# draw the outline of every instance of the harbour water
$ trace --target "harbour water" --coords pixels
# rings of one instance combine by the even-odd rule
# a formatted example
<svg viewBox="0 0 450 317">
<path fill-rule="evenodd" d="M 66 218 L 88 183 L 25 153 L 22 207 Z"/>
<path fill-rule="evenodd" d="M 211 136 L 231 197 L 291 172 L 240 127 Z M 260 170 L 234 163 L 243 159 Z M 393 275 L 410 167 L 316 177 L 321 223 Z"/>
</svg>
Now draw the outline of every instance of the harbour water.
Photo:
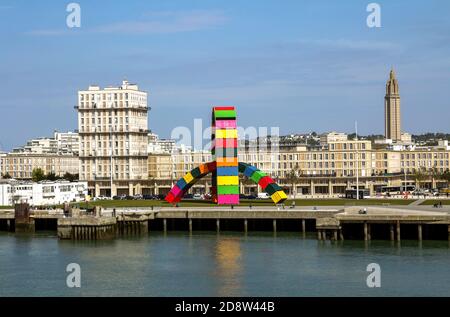
<svg viewBox="0 0 450 317">
<path fill-rule="evenodd" d="M 450 296 L 450 247 L 448 241 L 404 241 L 400 243 L 388 241 L 318 241 L 313 235 L 304 237 L 297 233 L 250 233 L 231 233 L 195 232 L 191 235 L 183 232 L 170 232 L 166 235 L 154 232 L 144 237 L 106 241 L 62 241 L 57 239 L 53 232 L 35 234 L 31 236 L 0 232 L 0 296 Z M 81 288 L 69 288 L 66 284 L 66 266 L 70 263 L 78 263 L 81 268 Z M 369 288 L 365 282 L 369 274 L 366 270 L 369 263 L 378 263 L 381 268 L 381 288 Z"/>
</svg>

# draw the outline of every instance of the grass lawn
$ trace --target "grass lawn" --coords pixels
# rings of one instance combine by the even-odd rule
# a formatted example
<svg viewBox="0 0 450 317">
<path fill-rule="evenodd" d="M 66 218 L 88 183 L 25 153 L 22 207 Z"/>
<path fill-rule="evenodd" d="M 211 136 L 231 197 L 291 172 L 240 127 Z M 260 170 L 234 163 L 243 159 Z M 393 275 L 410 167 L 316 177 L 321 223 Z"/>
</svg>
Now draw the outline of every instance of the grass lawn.
<svg viewBox="0 0 450 317">
<path fill-rule="evenodd" d="M 353 199 L 295 199 L 296 206 L 333 206 L 356 205 L 379 205 L 388 203 L 392 205 L 406 205 L 411 203 L 415 200 L 395 199 L 366 199 L 357 201 Z M 105 200 L 101 201 L 90 202 L 88 207 L 97 206 L 101 206 L 106 208 L 117 207 L 117 208 L 124 207 L 149 207 L 153 206 L 162 207 L 170 207 L 172 205 L 164 201 L 150 200 Z M 203 207 L 216 206 L 209 201 L 196 200 L 186 200 L 179 203 L 179 207 Z M 240 200 L 240 206 L 247 206 L 251 204 L 254 206 L 272 206 L 274 205 L 271 200 Z M 287 200 L 284 205 L 291 205 L 292 200 Z M 84 203 L 78 204 L 83 208 L 87 205 Z"/>
<path fill-rule="evenodd" d="M 357 205 L 380 205 L 384 204 L 399 205 L 407 205 L 415 201 L 411 199 L 366 199 L 357 201 L 353 199 L 296 199 L 295 202 L 296 206 L 334 206 Z M 101 201 L 89 202 L 88 207 L 101 206 L 105 208 L 146 207 L 169 207 L 173 206 L 165 201 L 151 200 L 103 200 Z M 209 201 L 197 200 L 184 200 L 179 203 L 179 207 L 205 207 L 216 206 Z M 240 206 L 247 206 L 251 204 L 254 206 L 275 206 L 270 199 L 262 200 L 244 200 L 240 199 Z M 423 205 L 432 205 L 439 201 L 431 200 L 423 202 Z M 87 203 L 74 203 L 74 205 L 78 205 L 82 208 L 86 208 Z M 0 209 L 12 209 L 15 207 L 9 206 L 0 206 Z M 284 203 L 287 206 L 291 205 L 293 200 L 288 200 Z M 450 200 L 443 200 L 443 204 L 450 205 Z M 62 208 L 62 206 L 57 207 Z"/>
<path fill-rule="evenodd" d="M 448 199 L 443 199 L 441 200 L 437 199 L 433 199 L 431 200 L 427 200 L 420 204 L 421 205 L 433 205 L 437 203 L 442 202 L 443 205 L 450 205 L 450 200 Z"/>
</svg>

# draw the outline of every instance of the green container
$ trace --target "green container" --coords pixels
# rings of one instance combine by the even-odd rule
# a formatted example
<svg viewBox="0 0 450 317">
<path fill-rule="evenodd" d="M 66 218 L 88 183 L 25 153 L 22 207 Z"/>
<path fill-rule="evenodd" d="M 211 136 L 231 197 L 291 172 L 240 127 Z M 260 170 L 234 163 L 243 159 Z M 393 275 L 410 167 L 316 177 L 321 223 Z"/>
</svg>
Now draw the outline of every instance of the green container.
<svg viewBox="0 0 450 317">
<path fill-rule="evenodd" d="M 282 188 L 278 185 L 274 183 L 272 183 L 268 185 L 265 189 L 265 190 L 269 195 L 273 195 L 274 193 L 278 191 L 282 191 Z"/>
<path fill-rule="evenodd" d="M 218 194 L 239 194 L 239 186 L 237 185 L 220 185 L 222 186 L 218 186 L 217 189 Z"/>
<path fill-rule="evenodd" d="M 239 163 L 239 168 L 238 166 L 239 172 L 240 173 L 244 173 L 245 169 L 248 165 L 249 164 L 243 163 Z"/>
<path fill-rule="evenodd" d="M 213 113 L 215 113 L 215 118 L 218 119 L 235 119 L 236 117 L 236 111 L 234 110 L 217 110 Z"/>
<path fill-rule="evenodd" d="M 267 174 L 259 170 L 256 171 L 252 174 L 251 179 L 256 183 L 258 183 L 261 178 L 265 176 L 267 176 Z"/>
<path fill-rule="evenodd" d="M 198 167 L 194 169 L 191 171 L 192 176 L 195 178 L 199 177 L 201 174 L 200 170 Z"/>
</svg>

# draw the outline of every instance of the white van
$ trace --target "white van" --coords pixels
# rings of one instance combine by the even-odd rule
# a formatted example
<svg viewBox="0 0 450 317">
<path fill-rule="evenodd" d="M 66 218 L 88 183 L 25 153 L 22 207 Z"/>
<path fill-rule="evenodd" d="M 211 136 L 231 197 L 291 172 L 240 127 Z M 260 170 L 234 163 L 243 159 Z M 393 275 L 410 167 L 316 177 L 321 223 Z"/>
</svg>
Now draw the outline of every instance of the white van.
<svg viewBox="0 0 450 317">
<path fill-rule="evenodd" d="M 267 194 L 269 193 L 264 192 L 262 193 L 258 193 L 258 199 L 268 199 L 271 197 Z"/>
</svg>

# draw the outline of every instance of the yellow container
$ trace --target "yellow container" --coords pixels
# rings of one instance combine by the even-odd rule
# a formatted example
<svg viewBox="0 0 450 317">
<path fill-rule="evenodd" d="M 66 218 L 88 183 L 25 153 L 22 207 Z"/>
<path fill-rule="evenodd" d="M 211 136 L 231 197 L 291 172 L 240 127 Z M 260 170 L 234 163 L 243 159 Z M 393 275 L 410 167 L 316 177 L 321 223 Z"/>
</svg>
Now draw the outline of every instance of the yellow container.
<svg viewBox="0 0 450 317">
<path fill-rule="evenodd" d="M 275 204 L 282 202 L 288 198 L 284 192 L 285 191 L 278 191 L 271 195 L 271 197 L 272 199 Z"/>
<path fill-rule="evenodd" d="M 193 181 L 194 178 L 190 172 L 186 174 L 183 178 L 186 182 L 188 184 Z"/>
<path fill-rule="evenodd" d="M 216 131 L 216 138 L 224 139 L 231 138 L 237 138 L 237 129 L 219 129 L 217 130 Z"/>
<path fill-rule="evenodd" d="M 217 185 L 239 185 L 239 177 L 237 176 L 217 176 Z"/>
</svg>

